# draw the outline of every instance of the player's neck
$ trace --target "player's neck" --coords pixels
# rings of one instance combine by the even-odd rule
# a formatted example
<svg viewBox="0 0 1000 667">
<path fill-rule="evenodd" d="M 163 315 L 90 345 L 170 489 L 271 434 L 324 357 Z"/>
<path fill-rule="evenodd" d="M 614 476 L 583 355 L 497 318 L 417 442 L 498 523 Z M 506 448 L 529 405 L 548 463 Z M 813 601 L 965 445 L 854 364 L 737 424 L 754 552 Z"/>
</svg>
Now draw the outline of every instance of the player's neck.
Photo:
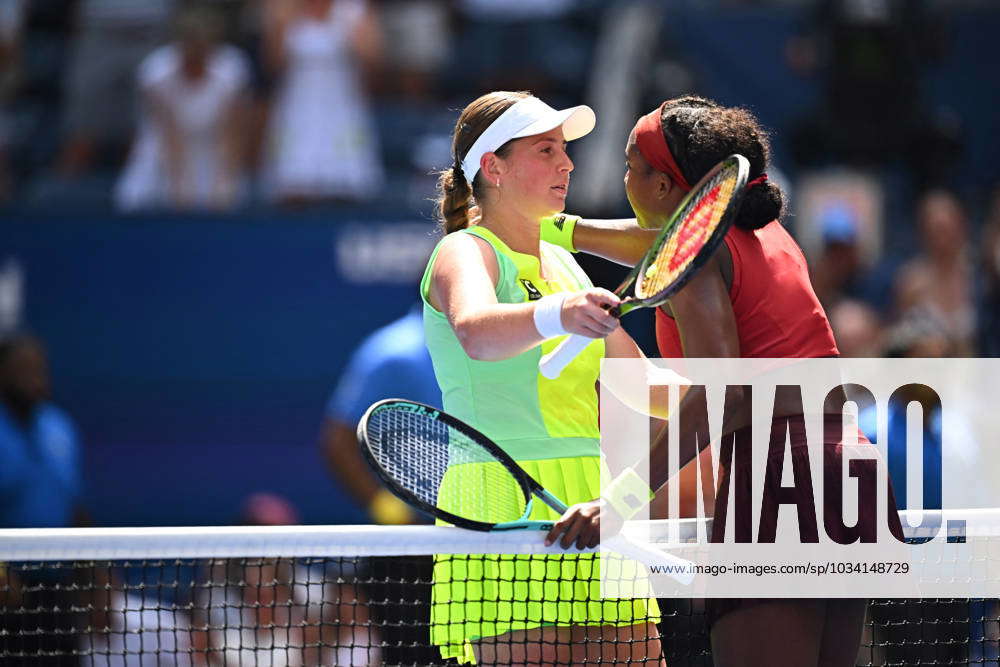
<svg viewBox="0 0 1000 667">
<path fill-rule="evenodd" d="M 491 210 L 484 210 L 480 226 L 484 227 L 496 235 L 513 251 L 539 257 L 539 226 L 538 222 L 514 210 L 498 208 Z"/>
</svg>

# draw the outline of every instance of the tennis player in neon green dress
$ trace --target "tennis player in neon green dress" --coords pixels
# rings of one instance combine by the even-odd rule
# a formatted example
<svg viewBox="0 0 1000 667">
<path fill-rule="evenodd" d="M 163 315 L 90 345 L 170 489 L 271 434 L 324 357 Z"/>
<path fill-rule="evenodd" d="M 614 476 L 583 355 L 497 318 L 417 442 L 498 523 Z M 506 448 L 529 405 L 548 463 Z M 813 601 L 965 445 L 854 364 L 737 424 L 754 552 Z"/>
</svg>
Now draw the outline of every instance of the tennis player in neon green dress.
<svg viewBox="0 0 1000 667">
<path fill-rule="evenodd" d="M 595 124 L 593 110 L 584 106 L 558 111 L 526 93 L 494 92 L 475 100 L 461 113 L 453 137 L 454 166 L 440 175 L 440 215 L 446 234 L 431 257 L 421 284 L 426 336 L 446 411 L 476 427 L 499 444 L 547 489 L 572 506 L 547 539 L 558 539 L 564 548 L 596 546 L 600 537 L 598 516 L 608 510 L 599 495 L 601 470 L 596 383 L 602 357 L 641 357 L 640 350 L 606 309 L 620 302 L 612 292 L 594 287 L 568 251 L 540 239 L 539 220 L 563 210 L 573 164 L 566 151 L 566 142 L 587 134 Z M 659 663 L 661 659 L 656 600 L 600 599 L 599 562 L 591 555 L 546 558 L 438 556 L 434 572 L 431 638 L 445 657 L 483 664 L 577 664 L 600 661 Z M 539 359 L 571 332 L 596 339 L 554 380 L 545 379 L 538 371 Z M 466 464 L 448 471 L 438 497 L 447 504 L 449 475 L 476 473 Z M 554 520 L 560 518 L 539 502 L 531 518 Z M 482 213 L 477 225 L 469 226 L 469 209 L 473 199 Z M 490 496 L 484 489 L 482 511 L 488 511 Z"/>
</svg>

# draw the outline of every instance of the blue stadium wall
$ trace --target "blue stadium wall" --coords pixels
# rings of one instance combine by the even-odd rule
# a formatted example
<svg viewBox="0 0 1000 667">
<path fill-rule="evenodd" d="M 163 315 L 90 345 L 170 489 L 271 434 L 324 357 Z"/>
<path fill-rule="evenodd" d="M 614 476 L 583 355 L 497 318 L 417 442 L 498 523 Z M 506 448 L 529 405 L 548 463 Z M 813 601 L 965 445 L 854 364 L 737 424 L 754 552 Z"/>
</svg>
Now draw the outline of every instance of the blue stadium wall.
<svg viewBox="0 0 1000 667">
<path fill-rule="evenodd" d="M 285 494 L 299 507 L 307 523 L 361 521 L 362 515 L 328 477 L 316 443 L 324 406 L 352 348 L 368 332 L 404 313 L 417 299 L 414 270 L 432 244 L 433 225 L 348 218 L 334 222 L 266 220 L 244 223 L 237 220 L 164 218 L 114 222 L 106 219 L 36 220 L 0 224 L 0 269 L 21 274 L 22 323 L 42 338 L 50 351 L 55 400 L 77 420 L 85 450 L 86 504 L 98 525 L 172 525 L 233 523 L 243 497 L 264 490 Z"/>
</svg>

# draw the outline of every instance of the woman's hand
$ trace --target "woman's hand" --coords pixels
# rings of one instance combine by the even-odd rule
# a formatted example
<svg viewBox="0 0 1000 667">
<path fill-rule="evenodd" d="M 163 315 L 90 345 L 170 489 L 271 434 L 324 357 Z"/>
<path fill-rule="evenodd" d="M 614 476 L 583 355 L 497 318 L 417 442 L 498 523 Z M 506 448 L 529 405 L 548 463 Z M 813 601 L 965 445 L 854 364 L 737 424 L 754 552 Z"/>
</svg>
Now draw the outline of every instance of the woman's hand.
<svg viewBox="0 0 1000 667">
<path fill-rule="evenodd" d="M 568 332 L 594 338 L 604 338 L 616 330 L 620 325 L 618 318 L 610 314 L 610 310 L 620 305 L 620 300 L 614 293 L 602 288 L 592 288 L 568 295 L 563 302 L 561 314 L 561 321 L 564 328 Z"/>
<path fill-rule="evenodd" d="M 558 540 L 561 547 L 567 549 L 575 543 L 577 549 L 594 548 L 600 543 L 601 533 L 601 521 L 605 521 L 605 530 L 610 535 L 617 534 L 621 529 L 623 521 L 616 511 L 602 497 L 594 500 L 571 506 L 553 526 L 546 537 L 545 543 L 548 547 Z"/>
</svg>

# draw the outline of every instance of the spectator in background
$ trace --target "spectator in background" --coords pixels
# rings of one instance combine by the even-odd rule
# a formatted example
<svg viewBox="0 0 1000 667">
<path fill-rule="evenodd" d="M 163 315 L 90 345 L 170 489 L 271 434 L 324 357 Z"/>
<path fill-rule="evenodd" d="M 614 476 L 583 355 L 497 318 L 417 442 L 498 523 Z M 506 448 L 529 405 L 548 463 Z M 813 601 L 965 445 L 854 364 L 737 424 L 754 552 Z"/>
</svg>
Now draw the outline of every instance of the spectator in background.
<svg viewBox="0 0 1000 667">
<path fill-rule="evenodd" d="M 459 0 L 455 3 L 462 23 L 452 62 L 459 66 L 448 77 L 457 81 L 463 96 L 480 94 L 484 90 L 516 90 L 529 89 L 537 96 L 580 99 L 586 78 L 590 41 L 569 19 L 581 0 Z"/>
<path fill-rule="evenodd" d="M 984 630 L 981 622 L 975 630 L 971 618 L 982 618 L 985 609 L 983 601 L 959 601 L 928 599 L 915 610 L 901 610 L 874 600 L 869 609 L 871 640 L 877 664 L 970 664 L 976 661 L 977 633 Z M 929 455 L 940 457 L 959 481 L 968 486 L 985 477 L 979 473 L 983 464 L 975 434 L 960 411 L 951 411 L 949 418 L 949 436 L 946 442 L 943 437 L 943 414 L 940 403 L 934 405 L 931 388 L 915 382 L 899 388 L 888 406 L 863 410 L 859 415 L 859 425 L 870 439 L 875 439 L 877 411 L 887 408 L 887 442 L 905 442 L 914 435 L 908 432 L 908 405 L 922 401 L 933 408 L 920 409 L 921 416 L 919 438 L 925 463 Z M 934 358 L 956 356 L 953 332 L 928 311 L 912 310 L 889 330 L 886 336 L 886 356 L 900 358 Z M 897 509 L 955 509 L 943 506 L 943 476 L 928 475 L 919 482 L 919 497 L 909 495 L 908 482 L 915 474 L 912 458 L 908 465 L 906 448 L 889 448 L 886 462 L 895 496 Z"/>
<path fill-rule="evenodd" d="M 357 443 L 356 428 L 361 417 L 371 404 L 381 399 L 400 397 L 440 407 L 441 397 L 425 342 L 421 309 L 415 306 L 403 317 L 376 331 L 365 339 L 353 355 L 328 404 L 321 435 L 321 448 L 331 474 L 369 514 L 372 521 L 383 524 L 411 524 L 416 518 L 412 510 L 378 482 L 361 456 Z"/>
<path fill-rule="evenodd" d="M 46 356 L 41 342 L 31 336 L 21 334 L 0 341 L 0 500 L 0 528 L 66 527 L 82 523 L 80 449 L 74 424 L 66 414 L 50 402 L 50 383 Z"/>
<path fill-rule="evenodd" d="M 883 356 L 884 337 L 881 320 L 877 312 L 866 303 L 851 299 L 842 299 L 827 310 L 834 336 L 841 356 L 859 358 L 878 358 Z"/>
<path fill-rule="evenodd" d="M 72 66 L 69 60 L 71 36 L 76 24 L 76 0 L 8 0 L 0 3 L 0 22 L 7 41 L 2 84 L 0 122 L 5 126 L 2 142 L 9 169 L 10 199 L 24 201 L 33 195 L 37 184 L 49 179 L 35 177 L 49 170 L 63 143 L 62 128 L 64 116 L 64 88 L 65 74 Z"/>
<path fill-rule="evenodd" d="M 81 482 L 79 446 L 74 426 L 68 417 L 50 402 L 50 384 L 45 353 L 41 343 L 33 337 L 21 334 L 0 340 L 0 528 L 67 527 L 85 522 L 80 503 Z M 75 647 L 72 610 L 75 599 L 72 586 L 72 570 L 67 568 L 12 568 L 7 573 L 4 605 L 0 610 L 0 637 L 16 638 L 18 652 L 37 658 L 32 665 L 61 664 L 55 652 L 71 653 Z M 43 610 L 36 614 L 24 615 L 23 609 Z"/>
<path fill-rule="evenodd" d="M 395 397 L 405 398 L 441 407 L 441 396 L 425 341 L 421 308 L 415 305 L 406 315 L 369 335 L 354 353 L 328 405 L 321 436 L 321 445 L 330 473 L 367 512 L 373 522 L 383 524 L 403 524 L 418 521 L 416 513 L 379 483 L 362 457 L 357 441 L 356 426 L 367 407 L 378 400 Z M 381 558 L 371 561 L 371 583 L 366 587 L 372 599 L 405 601 L 399 605 L 376 605 L 372 610 L 374 621 L 382 625 L 385 642 L 384 657 L 387 664 L 438 664 L 440 657 L 437 647 L 427 645 L 426 619 L 418 615 L 430 605 L 430 586 L 415 587 L 399 578 L 401 572 L 413 573 L 418 580 L 428 582 L 432 580 L 432 567 L 429 561 L 401 558 Z"/>
<path fill-rule="evenodd" d="M 109 162 L 116 167 L 125 151 L 134 125 L 135 113 L 133 86 L 136 69 L 143 58 L 160 43 L 173 10 L 174 0 L 79 0 L 77 7 L 77 26 L 65 88 L 65 107 L 64 130 L 66 137 L 58 162 L 59 170 L 64 177 L 80 176 L 102 162 Z"/>
<path fill-rule="evenodd" d="M 385 36 L 385 61 L 386 75 L 380 78 L 378 86 L 380 93 L 401 96 L 411 101 L 424 100 L 433 93 L 440 71 L 448 56 L 448 51 L 451 41 L 448 4 L 442 0 L 384 0 L 379 7 L 382 30 Z"/>
<path fill-rule="evenodd" d="M 130 586 L 121 579 L 119 570 L 96 563 L 93 567 L 79 570 L 90 579 L 77 584 L 89 613 L 84 625 L 91 631 L 80 636 L 78 649 L 81 654 L 78 664 L 82 667 L 186 667 L 205 664 L 201 656 L 192 654 L 190 626 L 187 613 L 177 608 L 170 609 L 159 598 L 160 591 L 155 587 Z"/>
<path fill-rule="evenodd" d="M 1000 356 L 1000 183 L 997 183 L 993 188 L 988 206 L 983 230 L 981 255 L 980 260 L 984 269 L 981 287 L 982 297 L 979 309 L 980 331 L 979 351 L 982 356 L 995 357 Z"/>
<path fill-rule="evenodd" d="M 215 561 L 210 569 L 208 585 L 199 587 L 201 599 L 195 599 L 195 609 L 208 617 L 203 619 L 196 618 L 197 630 L 208 625 L 208 652 L 220 659 L 216 663 L 227 667 L 248 664 L 297 666 L 320 665 L 350 666 L 382 664 L 377 631 L 368 624 L 368 604 L 363 594 L 351 583 L 358 578 L 356 571 L 324 572 L 325 563 L 286 559 L 261 558 Z M 257 493 L 247 499 L 242 510 L 242 522 L 247 525 L 270 526 L 299 524 L 298 512 L 286 498 L 268 493 Z M 345 561 L 344 568 L 353 566 Z"/>
<path fill-rule="evenodd" d="M 820 222 L 823 244 L 821 251 L 811 270 L 812 281 L 818 298 L 825 309 L 829 310 L 845 297 L 859 297 L 860 275 L 863 269 L 858 242 L 858 224 L 855 213 L 846 202 L 829 205 L 822 213 Z"/>
<path fill-rule="evenodd" d="M 922 310 L 913 310 L 899 320 L 886 332 L 885 343 L 886 356 L 892 358 L 943 358 L 956 356 L 953 341 L 948 330 L 944 327 L 939 319 Z M 897 500 L 906 497 L 897 495 Z"/>
<path fill-rule="evenodd" d="M 941 356 L 968 356 L 972 353 L 976 326 L 976 314 L 973 299 L 972 264 L 970 259 L 965 215 L 961 204 L 951 192 L 934 189 L 920 199 L 917 212 L 921 246 L 919 254 L 902 267 L 897 275 L 894 293 L 896 318 L 902 321 L 923 320 L 935 323 L 934 327 L 944 335 L 948 350 Z"/>
<path fill-rule="evenodd" d="M 960 128 L 938 116 L 938 110 L 928 108 L 921 93 L 921 79 L 929 65 L 939 59 L 944 51 L 944 22 L 932 14 L 931 3 L 921 0 L 819 0 L 807 4 L 811 21 L 803 34 L 789 41 L 786 51 L 788 66 L 802 74 L 818 74 L 824 95 L 820 107 L 798 125 L 793 137 L 792 150 L 800 164 L 811 165 L 829 162 L 869 165 L 888 163 L 900 158 L 907 159 L 920 187 L 948 177 L 961 150 Z"/>
<path fill-rule="evenodd" d="M 151 53 L 139 68 L 138 85 L 142 102 L 142 120 L 126 168 L 116 188 L 116 204 L 125 211 L 157 207 L 226 209 L 240 203 L 245 189 L 243 170 L 246 138 L 244 118 L 248 99 L 249 61 L 236 47 L 220 44 L 223 28 L 220 18 L 206 8 L 183 11 L 176 21 L 176 41 Z"/>
<path fill-rule="evenodd" d="M 279 80 L 277 95 L 271 112 L 264 169 L 265 186 L 272 199 L 289 205 L 328 200 L 365 200 L 376 195 L 384 179 L 377 138 L 365 96 L 364 75 L 373 73 L 381 58 L 381 39 L 377 21 L 363 0 L 269 0 L 265 7 L 265 53 L 268 64 Z"/>
<path fill-rule="evenodd" d="M 13 187 L 9 161 L 9 147 L 13 132 L 13 119 L 9 111 L 9 105 L 17 90 L 21 74 L 20 70 L 22 31 L 24 22 L 26 5 L 25 0 L 9 0 L 0 4 L 0 205 L 10 199 Z"/>
</svg>

